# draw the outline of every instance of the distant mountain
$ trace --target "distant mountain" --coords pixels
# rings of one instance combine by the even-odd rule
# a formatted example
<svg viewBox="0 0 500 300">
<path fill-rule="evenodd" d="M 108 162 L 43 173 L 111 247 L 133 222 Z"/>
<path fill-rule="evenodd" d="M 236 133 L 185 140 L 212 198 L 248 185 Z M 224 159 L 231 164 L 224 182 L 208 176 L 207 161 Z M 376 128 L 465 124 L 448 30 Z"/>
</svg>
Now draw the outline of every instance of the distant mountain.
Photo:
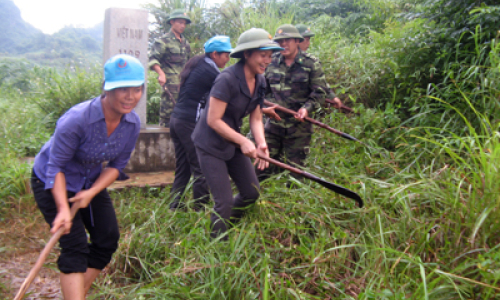
<svg viewBox="0 0 500 300">
<path fill-rule="evenodd" d="M 66 27 L 57 32 L 52 35 L 45 34 L 23 20 L 19 8 L 10 0 L 0 0 L 0 57 L 13 57 L 24 58 L 42 65 L 59 66 L 64 66 L 68 64 L 88 62 L 100 62 L 102 55 L 103 33 L 103 22 L 91 28 L 84 28 Z"/>
<path fill-rule="evenodd" d="M 16 52 L 17 46 L 26 42 L 43 33 L 39 30 L 24 21 L 21 17 L 21 13 L 19 9 L 12 0 L 0 0 L 0 52 L 9 52 L 7 53 Z"/>
</svg>

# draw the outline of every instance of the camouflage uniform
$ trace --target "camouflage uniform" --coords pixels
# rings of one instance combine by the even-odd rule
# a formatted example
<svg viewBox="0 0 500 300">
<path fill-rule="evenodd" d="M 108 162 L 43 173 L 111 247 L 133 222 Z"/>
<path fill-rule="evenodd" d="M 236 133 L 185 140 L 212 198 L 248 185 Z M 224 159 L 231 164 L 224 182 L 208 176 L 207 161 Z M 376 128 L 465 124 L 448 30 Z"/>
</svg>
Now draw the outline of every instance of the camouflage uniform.
<svg viewBox="0 0 500 300">
<path fill-rule="evenodd" d="M 327 85 L 323 71 L 318 59 L 313 56 L 298 49 L 298 52 L 292 65 L 286 67 L 284 55 L 278 53 L 274 55 L 271 63 L 267 68 L 265 74 L 267 84 L 267 99 L 284 107 L 297 111 L 302 108 L 306 109 L 309 115 L 321 108 L 324 103 L 327 90 Z M 277 111 L 282 120 L 278 121 L 271 119 L 267 120 L 265 127 L 265 135 L 271 157 L 289 163 L 303 166 L 313 131 L 311 123 L 298 121 L 294 116 Z M 259 174 L 260 178 L 265 178 L 271 173 L 276 173 L 277 168 L 269 168 Z"/>
<path fill-rule="evenodd" d="M 303 37 L 307 37 L 311 38 L 315 36 L 315 33 L 311 31 L 310 27 L 307 26 L 303 24 L 297 24 L 295 26 L 299 32 Z M 326 93 L 327 93 L 326 99 L 332 99 L 336 98 L 336 95 L 332 90 L 328 84 L 327 87 Z M 329 103 L 325 103 L 325 107 L 330 107 L 330 105 Z"/>
<path fill-rule="evenodd" d="M 166 88 L 169 92 L 163 92 L 161 97 L 160 108 L 160 126 L 165 127 L 169 127 L 170 121 L 170 116 L 173 110 L 174 104 L 177 98 L 178 98 L 180 81 L 179 76 L 184 66 L 191 56 L 191 49 L 189 43 L 182 34 L 181 36 L 182 42 L 176 38 L 173 32 L 169 31 L 165 36 L 155 41 L 151 49 L 149 63 L 149 67 L 151 68 L 156 64 L 160 65 L 166 76 L 167 83 L 165 84 Z"/>
</svg>

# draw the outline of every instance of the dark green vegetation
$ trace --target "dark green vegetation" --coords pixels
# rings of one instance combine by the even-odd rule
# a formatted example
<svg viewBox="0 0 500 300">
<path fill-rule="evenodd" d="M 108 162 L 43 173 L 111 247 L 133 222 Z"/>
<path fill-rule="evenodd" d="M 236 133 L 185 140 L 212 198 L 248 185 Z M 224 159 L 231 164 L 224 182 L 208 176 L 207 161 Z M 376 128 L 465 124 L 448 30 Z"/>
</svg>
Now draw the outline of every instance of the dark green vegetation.
<svg viewBox="0 0 500 300">
<path fill-rule="evenodd" d="M 76 66 L 100 63 L 102 55 L 103 23 L 99 24 L 92 28 L 80 28 L 66 27 L 51 35 L 45 34 L 24 21 L 21 17 L 20 12 L 12 0 L 0 0 L 0 61 L 4 61 L 8 58 L 25 59 L 38 64 L 55 67 L 55 66 L 63 68 L 69 65 Z"/>
<path fill-rule="evenodd" d="M 35 36 L 42 34 L 42 32 L 22 20 L 20 11 L 12 0 L 0 0 L 0 28 L 2 29 L 0 33 L 0 52 L 11 52 L 18 51 L 18 47 L 21 47 L 21 45 L 29 43 Z"/>
<path fill-rule="evenodd" d="M 310 181 L 297 182 L 294 189 L 286 189 L 287 173 L 263 183 L 261 199 L 248 217 L 229 233 L 228 243 L 208 239 L 209 213 L 169 212 L 168 190 L 131 191 L 114 194 L 122 235 L 120 248 L 106 274 L 93 289 L 95 298 L 120 299 L 500 299 L 500 109 L 500 51 L 498 31 L 500 8 L 492 1 L 322 1 L 314 1 L 254 2 L 244 4 L 235 0 L 206 10 L 196 1 L 189 7 L 193 18 L 203 25 L 189 27 L 189 38 L 198 45 L 215 32 L 230 34 L 234 41 L 240 32 L 253 26 L 265 28 L 272 33 L 280 23 L 301 22 L 310 24 L 316 33 L 311 52 L 320 57 L 328 78 L 338 95 L 358 111 L 360 116 L 347 116 L 333 112 L 325 114 L 322 121 L 365 142 L 371 149 L 319 129 L 314 136 L 307 171 L 358 192 L 366 200 L 364 209 L 356 208 L 353 201 L 338 196 Z M 8 64 L 20 72 L 14 77 L 0 68 L 2 117 L 0 121 L 1 195 L 2 218 L 17 212 L 29 202 L 24 183 L 30 168 L 17 162 L 19 157 L 35 153 L 51 132 L 51 123 L 58 116 L 45 113 L 41 105 L 59 99 L 69 105 L 78 101 L 79 89 L 97 95 L 100 72 L 82 70 L 59 72 Z M 155 12 L 160 20 L 166 16 L 167 3 Z M 56 82 L 72 81 L 65 89 L 58 89 Z M 151 83 L 150 96 L 158 98 L 158 92 Z M 15 245 L 5 245 L 2 251 L 15 251 Z M 64 111 L 56 103 L 50 112 Z M 308 8 L 298 10 L 297 4 Z"/>
</svg>

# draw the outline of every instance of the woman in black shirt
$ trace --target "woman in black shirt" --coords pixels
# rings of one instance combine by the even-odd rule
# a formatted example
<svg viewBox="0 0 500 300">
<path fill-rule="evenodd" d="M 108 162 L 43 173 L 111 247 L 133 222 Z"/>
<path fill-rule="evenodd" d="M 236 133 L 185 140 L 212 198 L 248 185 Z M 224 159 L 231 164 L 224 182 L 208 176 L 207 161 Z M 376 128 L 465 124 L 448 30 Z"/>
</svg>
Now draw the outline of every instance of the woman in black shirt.
<svg viewBox="0 0 500 300">
<path fill-rule="evenodd" d="M 171 194 L 174 199 L 170 206 L 171 209 L 184 207 L 184 203 L 180 201 L 192 174 L 194 178 L 193 189 L 193 196 L 195 200 L 194 209 L 197 210 L 201 209 L 203 204 L 207 203 L 209 199 L 209 193 L 205 178 L 204 178 L 199 165 L 194 145 L 191 139 L 191 135 L 195 127 L 197 119 L 197 114 L 201 102 L 205 101 L 215 79 L 220 73 L 219 68 L 224 68 L 225 64 L 229 61 L 229 54 L 232 50 L 229 37 L 225 36 L 215 36 L 205 43 L 205 54 L 199 55 L 194 57 L 189 60 L 180 75 L 180 90 L 179 97 L 172 113 L 170 123 L 170 133 L 174 144 L 176 161 L 175 177 L 173 185 L 171 190 Z"/>
<path fill-rule="evenodd" d="M 259 196 L 259 184 L 253 167 L 250 158 L 254 158 L 259 169 L 263 169 L 268 166 L 267 162 L 258 159 L 258 155 L 269 156 L 264 136 L 261 107 L 266 87 L 265 79 L 262 75 L 270 62 L 273 51 L 284 50 L 277 44 L 271 41 L 271 35 L 262 29 L 253 28 L 246 31 L 240 35 L 237 46 L 233 51 L 230 56 L 234 58 L 241 58 L 239 62 L 223 71 L 217 78 L 211 90 L 209 102 L 192 135 L 201 167 L 211 191 L 215 203 L 214 212 L 211 217 L 212 229 L 211 237 L 216 237 L 227 231 L 229 221 L 236 222 L 243 216 L 244 208 L 254 203 Z M 255 139 L 256 145 L 240 133 L 242 119 L 249 114 L 250 128 Z M 238 188 L 239 194 L 233 198 L 229 176 L 231 177 Z"/>
</svg>

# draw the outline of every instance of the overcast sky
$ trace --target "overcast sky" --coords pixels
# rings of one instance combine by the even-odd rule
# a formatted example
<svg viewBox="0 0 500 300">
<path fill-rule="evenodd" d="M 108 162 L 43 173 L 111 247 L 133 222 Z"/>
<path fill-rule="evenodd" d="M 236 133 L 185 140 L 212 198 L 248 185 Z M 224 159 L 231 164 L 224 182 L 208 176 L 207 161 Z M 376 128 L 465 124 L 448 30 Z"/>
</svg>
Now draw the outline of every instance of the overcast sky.
<svg viewBox="0 0 500 300">
<path fill-rule="evenodd" d="M 61 0 L 12 0 L 20 10 L 22 18 L 27 22 L 46 33 L 51 34 L 68 25 L 74 25 L 78 27 L 92 27 L 104 20 L 105 10 L 110 7 L 129 8 L 139 8 L 146 3 L 158 4 L 157 0 Z"/>
</svg>

